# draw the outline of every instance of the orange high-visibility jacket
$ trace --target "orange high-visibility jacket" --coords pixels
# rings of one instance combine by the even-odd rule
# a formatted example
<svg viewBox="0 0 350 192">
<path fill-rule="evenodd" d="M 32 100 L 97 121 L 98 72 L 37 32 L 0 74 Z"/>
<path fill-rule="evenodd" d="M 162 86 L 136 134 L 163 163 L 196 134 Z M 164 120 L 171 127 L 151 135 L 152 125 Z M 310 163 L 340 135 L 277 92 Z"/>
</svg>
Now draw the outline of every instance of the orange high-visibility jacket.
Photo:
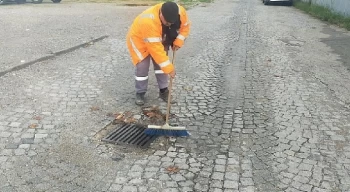
<svg viewBox="0 0 350 192">
<path fill-rule="evenodd" d="M 128 48 L 131 55 L 132 61 L 134 65 L 136 65 L 149 55 L 150 55 L 161 68 L 163 72 L 167 74 L 173 71 L 174 67 L 166 53 L 166 52 L 162 43 L 162 24 L 159 15 L 161 7 L 163 3 L 160 3 L 156 5 L 149 8 L 136 17 L 131 26 L 127 35 L 126 39 Z M 175 39 L 173 43 L 175 46 L 182 47 L 186 38 L 189 34 L 190 30 L 190 24 L 185 10 L 182 6 L 178 5 L 181 24 L 179 29 L 177 38 Z"/>
</svg>

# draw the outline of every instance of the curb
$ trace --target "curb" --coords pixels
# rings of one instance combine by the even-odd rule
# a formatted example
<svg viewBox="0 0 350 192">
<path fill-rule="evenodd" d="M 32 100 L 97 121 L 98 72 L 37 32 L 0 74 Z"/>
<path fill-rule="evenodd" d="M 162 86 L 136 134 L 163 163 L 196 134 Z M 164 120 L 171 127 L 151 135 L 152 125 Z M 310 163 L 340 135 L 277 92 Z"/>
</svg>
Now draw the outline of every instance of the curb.
<svg viewBox="0 0 350 192">
<path fill-rule="evenodd" d="M 4 71 L 0 72 L 0 77 L 3 76 L 8 73 L 15 71 L 17 71 L 32 65 L 38 62 L 40 62 L 51 59 L 57 56 L 68 53 L 83 47 L 88 46 L 92 43 L 94 43 L 102 40 L 110 36 L 106 35 L 105 35 L 87 42 L 62 50 L 46 56 L 41 57 L 37 59 L 30 61 L 24 63 L 9 69 Z"/>
</svg>

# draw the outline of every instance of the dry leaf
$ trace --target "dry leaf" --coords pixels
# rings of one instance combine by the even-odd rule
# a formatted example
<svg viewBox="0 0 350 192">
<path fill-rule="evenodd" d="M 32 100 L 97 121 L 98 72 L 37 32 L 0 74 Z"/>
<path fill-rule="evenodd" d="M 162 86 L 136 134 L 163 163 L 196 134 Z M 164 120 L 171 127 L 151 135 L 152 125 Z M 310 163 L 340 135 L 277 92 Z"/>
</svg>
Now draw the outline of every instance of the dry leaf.
<svg viewBox="0 0 350 192">
<path fill-rule="evenodd" d="M 137 120 L 133 117 L 129 118 L 128 118 L 123 121 L 126 123 L 135 123 L 136 121 Z"/>
<path fill-rule="evenodd" d="M 113 124 L 121 123 L 125 121 L 125 118 L 124 113 L 118 112 L 120 113 L 116 113 L 113 115 L 115 119 L 114 118 Z"/>
<path fill-rule="evenodd" d="M 161 114 L 157 114 L 156 117 L 156 119 L 160 119 L 159 120 L 163 119 L 165 122 L 166 118 L 166 115 L 164 114 L 165 115 Z"/>
<path fill-rule="evenodd" d="M 150 112 L 146 113 L 146 117 L 147 116 L 151 118 L 156 116 L 157 114 L 153 112 Z"/>
<path fill-rule="evenodd" d="M 115 118 L 121 114 L 124 114 L 121 112 L 117 112 L 119 113 L 114 113 L 113 115 Z"/>
<path fill-rule="evenodd" d="M 148 117 L 150 122 L 152 123 L 156 123 L 154 122 L 165 120 L 165 114 L 162 113 L 158 106 L 154 105 L 152 106 L 146 107 L 142 109 L 143 114 Z"/>
<path fill-rule="evenodd" d="M 38 124 L 34 124 L 36 123 L 29 125 L 29 129 L 30 128 L 34 129 L 38 127 Z"/>
<path fill-rule="evenodd" d="M 169 166 L 169 168 L 168 166 L 166 170 L 171 173 L 175 173 L 179 172 L 180 168 L 179 170 L 178 166 Z"/>
<path fill-rule="evenodd" d="M 153 106 L 145 107 L 142 109 L 143 113 L 145 114 L 149 112 L 159 112 L 160 111 L 158 106 L 154 105 Z"/>
<path fill-rule="evenodd" d="M 33 119 L 37 120 L 41 120 L 43 118 L 39 116 L 34 116 Z"/>
<path fill-rule="evenodd" d="M 96 106 L 94 106 L 89 109 L 92 111 L 96 111 L 100 110 L 100 108 Z"/>
<path fill-rule="evenodd" d="M 119 120 L 123 119 L 124 115 L 122 112 L 121 114 L 117 114 L 115 115 L 115 119 Z"/>
</svg>

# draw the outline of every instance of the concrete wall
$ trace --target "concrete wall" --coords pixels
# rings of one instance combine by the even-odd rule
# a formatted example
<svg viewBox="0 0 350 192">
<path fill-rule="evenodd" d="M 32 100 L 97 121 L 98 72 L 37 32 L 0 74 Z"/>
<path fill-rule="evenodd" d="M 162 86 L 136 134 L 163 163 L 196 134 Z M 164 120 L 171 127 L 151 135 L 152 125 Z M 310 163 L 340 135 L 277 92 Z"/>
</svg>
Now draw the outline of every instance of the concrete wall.
<svg viewBox="0 0 350 192">
<path fill-rule="evenodd" d="M 315 4 L 323 6 L 329 8 L 335 12 L 342 14 L 346 16 L 350 16 L 350 0 L 311 0 L 312 3 Z M 305 2 L 310 2 L 310 0 L 301 0 Z"/>
</svg>

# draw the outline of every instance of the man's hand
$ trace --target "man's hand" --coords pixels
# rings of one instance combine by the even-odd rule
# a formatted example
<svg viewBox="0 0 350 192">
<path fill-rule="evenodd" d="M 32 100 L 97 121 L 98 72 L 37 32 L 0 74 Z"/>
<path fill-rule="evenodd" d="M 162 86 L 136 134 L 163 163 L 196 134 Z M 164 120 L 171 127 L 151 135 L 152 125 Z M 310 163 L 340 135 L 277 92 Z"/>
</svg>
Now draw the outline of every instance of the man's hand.
<svg viewBox="0 0 350 192">
<path fill-rule="evenodd" d="M 176 75 L 175 68 L 173 71 L 169 73 L 169 74 L 171 78 L 175 78 L 175 73 Z"/>
<path fill-rule="evenodd" d="M 173 45 L 172 50 L 174 51 L 178 51 L 176 50 L 180 49 L 180 47 L 175 45 Z"/>
</svg>

